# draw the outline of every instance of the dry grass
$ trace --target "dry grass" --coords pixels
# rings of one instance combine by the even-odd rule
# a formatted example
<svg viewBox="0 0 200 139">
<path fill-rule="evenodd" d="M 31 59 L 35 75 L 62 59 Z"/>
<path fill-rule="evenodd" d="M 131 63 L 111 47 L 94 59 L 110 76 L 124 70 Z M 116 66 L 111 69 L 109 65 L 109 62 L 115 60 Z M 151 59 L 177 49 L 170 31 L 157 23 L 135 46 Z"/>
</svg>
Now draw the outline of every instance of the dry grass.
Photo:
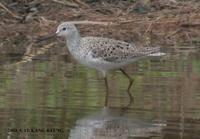
<svg viewBox="0 0 200 139">
<path fill-rule="evenodd" d="M 193 0 L 189 1 L 163 0 L 136 0 L 136 2 L 126 1 L 116 1 L 114 2 L 110 0 L 98 2 L 75 0 L 68 1 L 64 0 L 51 0 L 43 1 L 35 0 L 21 1 L 13 3 L 5 0 L 1 3 L 0 13 L 1 20 L 0 23 L 0 53 L 19 53 L 26 54 L 22 61 L 28 61 L 38 54 L 46 53 L 51 47 L 45 47 L 46 45 L 33 43 L 33 40 L 38 37 L 54 31 L 59 23 L 65 21 L 77 21 L 84 20 L 100 22 L 108 22 L 108 25 L 100 25 L 88 23 L 87 24 L 77 25 L 80 29 L 82 36 L 100 36 L 113 38 L 135 43 L 139 45 L 147 46 L 154 46 L 158 45 L 165 46 L 171 46 L 183 43 L 195 44 L 195 45 L 199 44 L 200 38 L 200 2 Z M 36 46 L 40 45 L 40 47 Z"/>
</svg>

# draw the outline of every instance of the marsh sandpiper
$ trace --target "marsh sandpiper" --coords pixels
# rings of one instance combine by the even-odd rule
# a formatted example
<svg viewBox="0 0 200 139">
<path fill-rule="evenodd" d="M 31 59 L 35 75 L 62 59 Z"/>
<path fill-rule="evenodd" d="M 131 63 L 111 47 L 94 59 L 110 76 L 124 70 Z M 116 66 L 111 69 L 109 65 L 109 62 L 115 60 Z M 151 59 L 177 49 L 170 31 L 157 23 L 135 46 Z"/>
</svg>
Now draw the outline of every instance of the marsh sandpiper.
<svg viewBox="0 0 200 139">
<path fill-rule="evenodd" d="M 68 22 L 64 22 L 57 27 L 57 31 L 54 34 L 47 37 L 40 39 L 43 40 L 53 37 L 54 36 L 58 36 L 62 37 L 66 39 L 66 43 L 70 53 L 78 62 L 91 68 L 97 69 L 98 71 L 102 72 L 105 81 L 106 87 L 106 97 L 105 104 L 107 107 L 109 91 L 107 76 L 106 76 L 108 71 L 116 69 L 120 70 L 129 80 L 129 84 L 127 90 L 130 100 L 132 102 L 133 98 L 130 92 L 131 87 L 133 83 L 133 79 L 121 68 L 124 66 L 140 59 L 151 55 L 155 55 L 160 53 L 160 48 L 158 47 L 138 47 L 136 46 L 132 43 L 128 43 L 123 41 L 112 39 L 100 37 L 81 37 L 78 30 L 77 29 L 73 23 Z"/>
</svg>

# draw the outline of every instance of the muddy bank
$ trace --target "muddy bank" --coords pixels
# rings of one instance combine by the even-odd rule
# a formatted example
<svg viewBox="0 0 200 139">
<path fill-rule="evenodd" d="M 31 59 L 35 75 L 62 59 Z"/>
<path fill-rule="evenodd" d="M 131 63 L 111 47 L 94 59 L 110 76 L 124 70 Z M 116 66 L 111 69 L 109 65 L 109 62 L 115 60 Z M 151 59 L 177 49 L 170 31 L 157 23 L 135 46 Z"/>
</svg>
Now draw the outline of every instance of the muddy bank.
<svg viewBox="0 0 200 139">
<path fill-rule="evenodd" d="M 1 17 L 0 26 L 0 53 L 9 54 L 17 53 L 24 54 L 27 50 L 28 46 L 32 43 L 34 39 L 47 33 L 55 31 L 56 27 L 60 22 L 67 21 L 82 21 L 82 20 L 111 22 L 116 24 L 106 26 L 90 24 L 78 25 L 82 36 L 100 36 L 113 38 L 135 43 L 142 46 L 158 46 L 156 45 L 166 46 L 187 44 L 192 45 L 200 45 L 200 2 L 197 0 L 184 1 L 174 0 L 161 0 L 157 1 L 153 0 L 130 0 L 124 1 L 104 0 L 72 0 L 68 1 L 64 0 L 26 0 L 22 1 L 8 0 L 2 0 L 0 4 L 0 19 Z M 44 44 L 52 43 L 53 41 L 37 44 L 33 43 L 31 49 L 33 49 L 31 53 L 41 49 Z M 56 42 L 54 45 L 60 44 L 62 45 L 65 43 L 61 40 Z M 56 49 L 56 52 L 63 51 L 62 47 Z M 55 51 L 47 51 L 51 53 Z"/>
</svg>

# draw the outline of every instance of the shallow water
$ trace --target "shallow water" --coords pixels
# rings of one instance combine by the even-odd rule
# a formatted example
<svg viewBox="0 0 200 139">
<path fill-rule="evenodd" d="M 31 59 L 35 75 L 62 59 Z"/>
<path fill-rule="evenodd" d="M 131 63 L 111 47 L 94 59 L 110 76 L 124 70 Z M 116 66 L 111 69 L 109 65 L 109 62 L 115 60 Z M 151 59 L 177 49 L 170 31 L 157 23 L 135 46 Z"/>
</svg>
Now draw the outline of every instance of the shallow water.
<svg viewBox="0 0 200 139">
<path fill-rule="evenodd" d="M 128 102 L 128 96 L 125 91 L 128 85 L 128 80 L 119 71 L 111 72 L 109 76 L 110 95 L 108 99 L 109 103 L 109 107 L 104 107 L 105 93 L 105 86 L 101 74 L 92 69 L 89 69 L 73 61 L 69 60 L 69 57 L 61 56 L 52 56 L 46 60 L 37 60 L 15 67 L 4 67 L 9 63 L 14 63 L 19 60 L 21 56 L 17 55 L 7 56 L 1 56 L 0 65 L 0 133 L 2 139 L 97 139 L 200 139 L 200 53 L 198 49 L 185 49 L 183 48 L 170 53 L 169 56 L 162 58 L 144 59 L 130 65 L 125 68 L 128 73 L 134 78 L 134 84 L 131 91 L 134 96 L 134 102 L 126 109 L 124 109 Z"/>
</svg>

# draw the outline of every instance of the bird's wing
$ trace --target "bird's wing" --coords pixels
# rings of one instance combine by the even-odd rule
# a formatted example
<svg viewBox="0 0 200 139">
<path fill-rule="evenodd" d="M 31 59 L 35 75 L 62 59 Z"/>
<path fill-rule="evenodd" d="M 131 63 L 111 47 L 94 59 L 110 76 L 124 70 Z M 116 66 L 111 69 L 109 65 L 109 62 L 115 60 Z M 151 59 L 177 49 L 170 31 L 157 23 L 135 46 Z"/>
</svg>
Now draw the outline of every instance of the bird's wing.
<svg viewBox="0 0 200 139">
<path fill-rule="evenodd" d="M 112 39 L 105 38 L 91 37 L 86 37 L 84 41 L 83 39 L 83 45 L 85 42 L 85 45 L 83 46 L 90 47 L 88 50 L 90 50 L 90 54 L 91 54 L 93 58 L 98 58 L 108 62 L 122 62 L 127 60 L 128 58 L 129 60 L 131 59 L 139 57 L 147 56 L 151 54 L 159 51 L 159 48 L 157 47 L 137 47 L 133 44 L 132 44 L 125 42 Z"/>
</svg>

